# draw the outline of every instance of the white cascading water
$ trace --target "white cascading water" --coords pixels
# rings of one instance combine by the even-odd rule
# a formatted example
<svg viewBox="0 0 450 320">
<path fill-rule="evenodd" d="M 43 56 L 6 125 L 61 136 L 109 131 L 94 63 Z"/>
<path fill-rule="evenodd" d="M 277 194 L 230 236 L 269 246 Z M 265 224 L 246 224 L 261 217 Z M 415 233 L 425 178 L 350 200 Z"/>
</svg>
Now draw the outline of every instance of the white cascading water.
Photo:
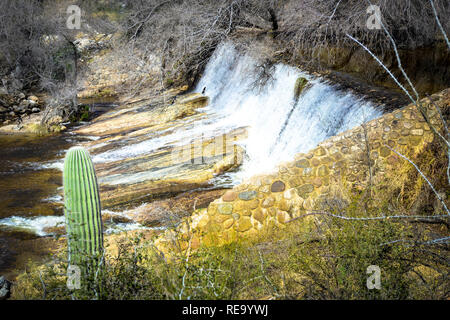
<svg viewBox="0 0 450 320">
<path fill-rule="evenodd" d="M 229 43 L 225 43 L 217 49 L 206 68 L 204 75 L 197 86 L 196 91 L 200 92 L 205 88 L 205 94 L 210 97 L 209 110 L 223 115 L 218 126 L 235 127 L 248 126 L 248 139 L 242 143 L 247 153 L 247 157 L 238 175 L 239 178 L 244 178 L 273 169 L 279 162 L 291 160 L 297 152 L 306 152 L 325 139 L 382 115 L 382 111 L 375 108 L 371 103 L 358 98 L 352 94 L 338 91 L 320 79 L 315 79 L 295 68 L 280 64 L 275 66 L 271 81 L 261 88 L 254 89 L 256 61 L 248 56 L 242 55 Z M 298 99 L 295 99 L 294 90 L 296 81 L 300 76 L 309 80 L 309 85 Z"/>
<path fill-rule="evenodd" d="M 362 100 L 351 94 L 339 91 L 320 79 L 315 79 L 295 68 L 281 64 L 275 65 L 271 75 L 271 81 L 255 89 L 257 61 L 249 56 L 240 54 L 231 43 L 226 42 L 216 50 L 195 90 L 197 92 L 204 92 L 210 99 L 209 105 L 202 110 L 208 115 L 199 120 L 181 119 L 182 125 L 178 125 L 167 134 L 132 144 L 129 140 L 126 146 L 95 155 L 93 161 L 98 163 L 124 160 L 128 158 L 149 154 L 160 148 L 188 144 L 192 141 L 206 139 L 228 133 L 235 128 L 248 127 L 248 139 L 239 142 L 246 151 L 246 158 L 238 173 L 232 175 L 235 184 L 252 175 L 269 171 L 275 167 L 277 163 L 290 160 L 295 153 L 308 151 L 327 138 L 354 127 L 381 115 L 382 111 L 376 109 L 370 102 Z M 300 76 L 309 80 L 309 85 L 296 101 L 294 94 L 295 82 Z"/>
</svg>

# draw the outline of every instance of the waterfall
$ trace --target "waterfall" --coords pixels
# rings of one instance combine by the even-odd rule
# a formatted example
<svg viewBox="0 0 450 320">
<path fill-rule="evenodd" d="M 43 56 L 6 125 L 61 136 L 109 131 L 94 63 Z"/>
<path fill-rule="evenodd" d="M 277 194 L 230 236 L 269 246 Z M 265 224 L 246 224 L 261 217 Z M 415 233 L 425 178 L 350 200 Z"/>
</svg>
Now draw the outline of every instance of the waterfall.
<svg viewBox="0 0 450 320">
<path fill-rule="evenodd" d="M 313 77 L 296 68 L 282 64 L 277 64 L 270 69 L 270 79 L 259 86 L 255 86 L 259 80 L 255 70 L 259 69 L 258 61 L 248 55 L 242 54 L 228 41 L 218 47 L 207 65 L 204 73 L 194 91 L 199 93 L 204 92 L 210 99 L 210 104 L 201 110 L 206 116 L 194 119 L 188 118 L 176 120 L 173 126 L 163 134 L 151 133 L 146 139 L 138 141 L 128 138 L 126 145 L 95 155 L 93 159 L 94 163 L 117 161 L 148 155 L 161 148 L 188 145 L 193 141 L 199 141 L 226 134 L 237 128 L 247 128 L 248 138 L 238 142 L 246 151 L 244 162 L 239 171 L 229 175 L 235 184 L 252 175 L 271 171 L 278 163 L 291 160 L 296 153 L 308 151 L 325 139 L 382 115 L 382 111 L 377 109 L 373 104 L 347 92 L 338 90 L 322 79 Z M 295 97 L 295 83 L 299 77 L 305 77 L 309 82 L 299 97 Z M 154 176 L 155 180 L 164 177 Z"/>
<path fill-rule="evenodd" d="M 131 137 L 126 140 L 126 145 L 95 155 L 93 161 L 97 163 L 123 160 L 150 154 L 158 149 L 189 145 L 193 141 L 199 141 L 220 136 L 238 128 L 247 128 L 247 138 L 238 142 L 246 151 L 244 162 L 239 171 L 229 175 L 235 184 L 250 176 L 270 171 L 280 162 L 291 160 L 296 153 L 308 151 L 327 138 L 357 126 L 383 114 L 373 104 L 350 93 L 338 90 L 322 79 L 313 77 L 296 68 L 282 64 L 277 64 L 270 68 L 270 78 L 266 82 L 256 86 L 259 80 L 255 70 L 261 69 L 257 60 L 240 52 L 228 41 L 218 47 L 207 65 L 204 73 L 194 91 L 199 93 L 204 92 L 210 99 L 209 105 L 200 110 L 206 116 L 193 119 L 189 117 L 175 121 L 174 125 L 165 134 L 151 133 L 145 140 L 135 141 Z M 295 83 L 299 77 L 305 77 L 309 82 L 299 97 L 295 97 Z M 164 179 L 164 176 L 154 175 L 154 179 Z M 129 182 L 136 182 L 128 176 Z M 123 183 L 122 178 L 115 183 Z M 143 179 L 140 174 L 136 179 Z"/>
<path fill-rule="evenodd" d="M 296 153 L 308 151 L 325 139 L 382 115 L 382 111 L 377 109 L 372 103 L 363 100 L 350 93 L 340 91 L 321 79 L 312 77 L 298 69 L 281 64 L 274 65 L 272 79 L 261 88 L 255 89 L 257 61 L 246 55 L 240 54 L 231 43 L 224 43 L 217 49 L 207 66 L 203 75 L 196 88 L 196 92 L 200 92 L 205 88 L 205 94 L 210 97 L 209 109 L 214 112 L 223 115 L 217 126 L 248 127 L 248 138 L 240 144 L 246 149 L 247 157 L 237 177 L 244 178 L 273 169 L 279 162 L 291 160 Z M 300 76 L 309 80 L 309 85 L 305 88 L 300 97 L 295 98 L 294 90 L 296 81 Z"/>
</svg>

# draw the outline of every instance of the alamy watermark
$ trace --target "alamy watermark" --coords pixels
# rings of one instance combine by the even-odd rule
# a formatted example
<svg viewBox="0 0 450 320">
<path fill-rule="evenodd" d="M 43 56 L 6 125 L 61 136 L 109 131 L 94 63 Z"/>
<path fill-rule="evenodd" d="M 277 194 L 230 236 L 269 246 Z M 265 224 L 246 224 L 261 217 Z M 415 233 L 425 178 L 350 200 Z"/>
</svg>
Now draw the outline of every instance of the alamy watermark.
<svg viewBox="0 0 450 320">
<path fill-rule="evenodd" d="M 379 6 L 375 5 L 371 5 L 366 9 L 366 13 L 370 15 L 366 21 L 366 27 L 370 30 L 380 30 L 382 26 L 381 25 L 381 10 Z"/>
<path fill-rule="evenodd" d="M 235 142 L 237 139 L 237 135 L 233 134 L 223 134 L 212 138 L 206 138 L 202 135 L 200 138 L 195 140 L 190 143 L 179 148 L 174 148 L 171 153 L 173 163 L 174 162 L 181 162 L 189 164 L 212 164 L 219 160 L 223 159 L 227 156 L 234 155 L 234 161 L 239 163 L 239 156 Z"/>
<path fill-rule="evenodd" d="M 70 265 L 67 270 L 67 280 L 66 284 L 68 289 L 73 290 L 82 288 L 81 287 L 81 270 L 78 266 L 74 265 Z"/>
<path fill-rule="evenodd" d="M 72 30 L 76 29 L 77 30 L 81 29 L 81 8 L 76 5 L 69 5 L 66 11 L 68 17 L 66 21 L 66 26 L 67 28 Z"/>
<path fill-rule="evenodd" d="M 367 278 L 366 284 L 368 289 L 371 290 L 375 289 L 380 290 L 381 288 L 381 270 L 379 266 L 375 265 L 371 265 L 367 267 L 366 273 L 371 275 Z"/>
</svg>

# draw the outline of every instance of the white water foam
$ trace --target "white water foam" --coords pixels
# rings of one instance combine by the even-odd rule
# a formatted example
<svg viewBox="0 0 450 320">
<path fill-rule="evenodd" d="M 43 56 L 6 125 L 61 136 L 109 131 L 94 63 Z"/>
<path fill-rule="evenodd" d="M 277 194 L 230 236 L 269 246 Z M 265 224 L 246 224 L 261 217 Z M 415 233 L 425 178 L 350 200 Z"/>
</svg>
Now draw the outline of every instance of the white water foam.
<svg viewBox="0 0 450 320">
<path fill-rule="evenodd" d="M 372 119 L 381 116 L 382 112 L 370 103 L 351 94 L 339 91 L 320 79 L 315 79 L 295 68 L 280 64 L 275 65 L 271 81 L 260 88 L 255 89 L 257 62 L 248 56 L 242 55 L 229 43 L 224 43 L 215 53 L 207 66 L 203 76 L 195 91 L 200 92 L 205 88 L 205 94 L 211 98 L 209 108 L 225 115 L 222 120 L 235 127 L 248 126 L 248 139 L 242 143 L 248 156 L 237 176 L 243 179 L 259 173 L 270 172 L 279 162 L 291 160 L 296 153 L 309 151 L 325 139 L 352 128 Z M 309 84 L 297 101 L 294 93 L 296 80 L 300 77 L 308 78 Z"/>
<path fill-rule="evenodd" d="M 35 234 L 39 236 L 46 236 L 50 234 L 44 230 L 47 228 L 64 226 L 65 222 L 64 216 L 43 216 L 28 218 L 16 216 L 12 216 L 4 219 L 0 219 L 0 226 L 26 231 Z"/>
<path fill-rule="evenodd" d="M 35 234 L 38 236 L 48 236 L 53 234 L 47 230 L 47 228 L 61 227 L 65 227 L 65 220 L 64 216 L 42 216 L 29 218 L 17 216 L 12 216 L 4 219 L 0 219 L 0 228 L 5 228 L 17 231 L 24 231 Z M 109 234 L 117 233 L 136 230 L 163 230 L 165 227 L 147 227 L 135 222 L 126 222 L 124 223 L 108 223 L 105 229 L 104 233 Z M 121 213 L 113 212 L 105 209 L 104 212 L 112 215 L 125 216 Z"/>
</svg>

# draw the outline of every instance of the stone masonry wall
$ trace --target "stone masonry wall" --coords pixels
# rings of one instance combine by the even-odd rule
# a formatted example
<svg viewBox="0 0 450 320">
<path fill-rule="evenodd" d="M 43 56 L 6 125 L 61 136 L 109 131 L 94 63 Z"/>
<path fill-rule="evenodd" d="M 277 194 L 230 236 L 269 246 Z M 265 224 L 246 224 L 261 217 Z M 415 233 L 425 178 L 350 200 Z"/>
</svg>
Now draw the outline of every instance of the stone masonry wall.
<svg viewBox="0 0 450 320">
<path fill-rule="evenodd" d="M 210 204 L 207 209 L 198 210 L 175 229 L 167 231 L 155 241 L 156 246 L 163 251 L 169 250 L 175 239 L 181 239 L 181 249 L 186 248 L 188 238 L 192 248 L 197 248 L 202 240 L 217 244 L 224 243 L 241 238 L 249 238 L 266 228 L 276 226 L 281 227 L 290 220 L 311 210 L 320 208 L 321 201 L 337 193 L 343 196 L 353 190 L 362 190 L 367 187 L 369 180 L 369 153 L 372 176 L 372 183 L 376 184 L 387 176 L 394 177 L 396 171 L 405 161 L 390 150 L 387 145 L 411 159 L 418 155 L 424 147 L 435 139 L 434 134 L 413 104 L 400 109 L 322 142 L 319 146 L 305 154 L 297 154 L 294 161 L 282 164 L 271 174 L 254 177 L 228 191 L 221 197 Z M 448 110 L 450 103 L 450 88 L 431 96 L 441 110 Z M 441 127 L 441 121 L 435 108 L 426 97 L 422 102 L 427 109 L 432 124 Z"/>
</svg>

